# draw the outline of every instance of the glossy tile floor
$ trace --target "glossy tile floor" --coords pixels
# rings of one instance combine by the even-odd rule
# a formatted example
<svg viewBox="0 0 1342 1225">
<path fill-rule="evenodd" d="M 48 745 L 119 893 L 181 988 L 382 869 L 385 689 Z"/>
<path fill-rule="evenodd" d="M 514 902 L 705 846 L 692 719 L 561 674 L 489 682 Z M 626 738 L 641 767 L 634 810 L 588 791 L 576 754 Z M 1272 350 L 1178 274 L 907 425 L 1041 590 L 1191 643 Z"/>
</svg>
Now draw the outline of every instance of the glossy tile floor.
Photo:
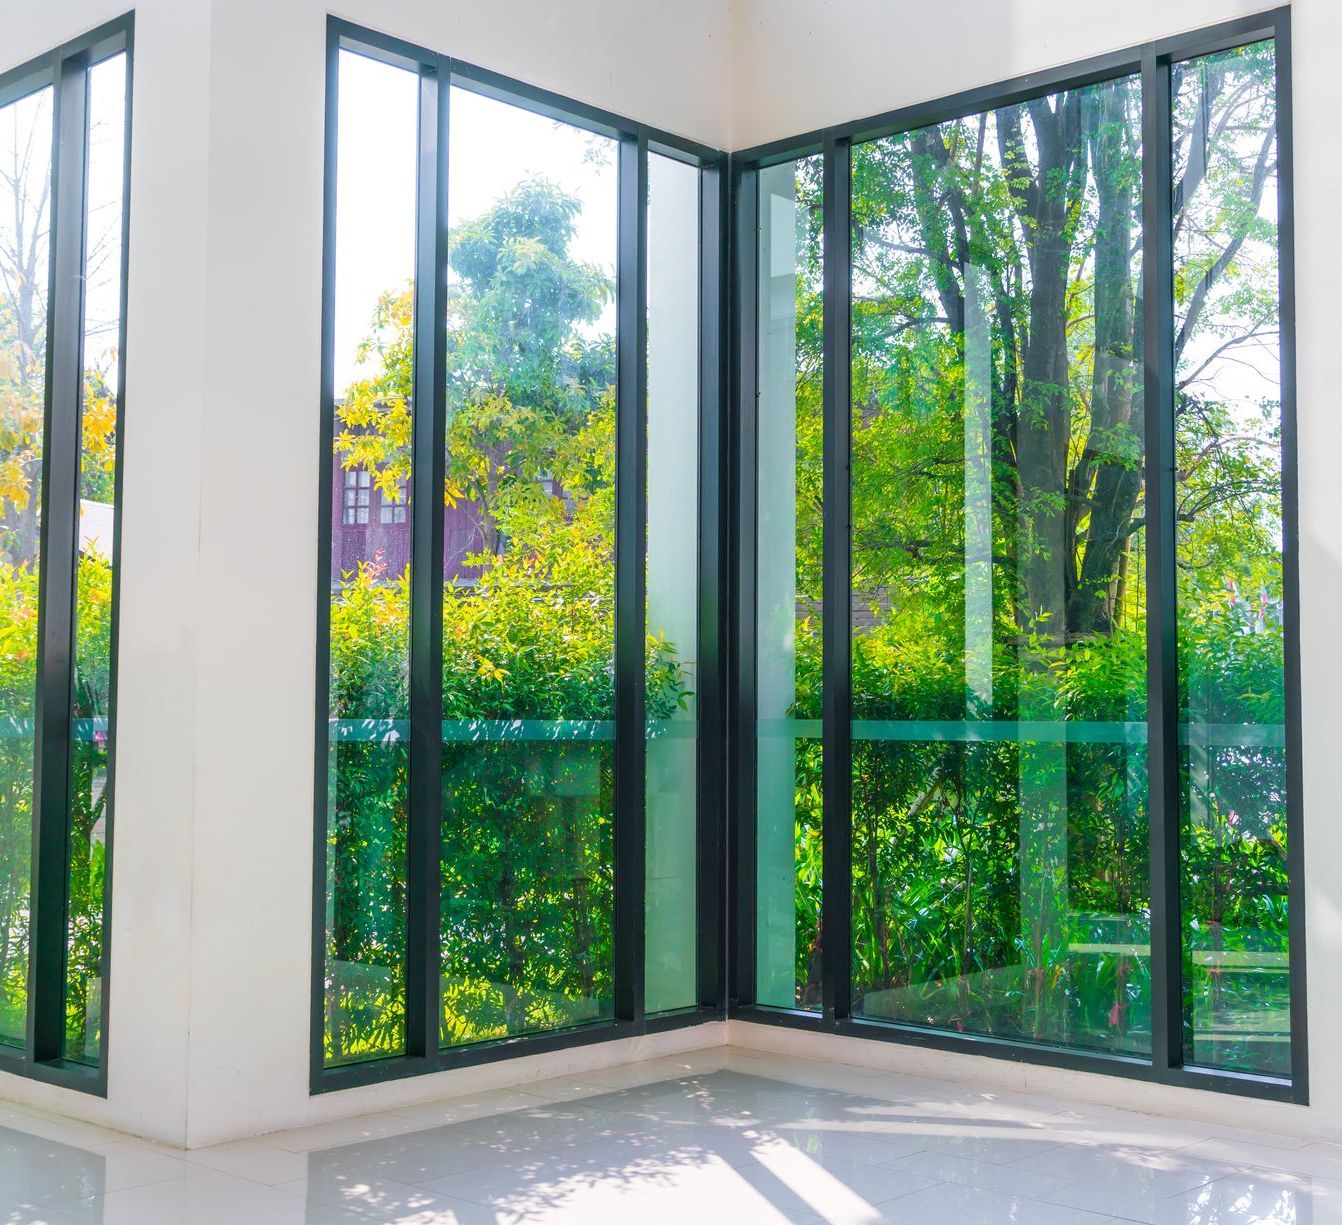
<svg viewBox="0 0 1342 1225">
<path fill-rule="evenodd" d="M 728 1048 L 529 1085 L 526 1090 L 451 1100 L 185 1153 L 0 1103 L 0 1220 L 10 1225 L 392 1225 L 508 1225 L 525 1222 L 619 1225 L 802 1222 L 906 1222 L 912 1225 L 1098 1225 L 1120 1221 L 1178 1225 L 1269 1222 L 1275 1225 L 1342 1225 L 1342 1146 L 1169 1120 L 837 1065 L 778 1059 Z"/>
</svg>

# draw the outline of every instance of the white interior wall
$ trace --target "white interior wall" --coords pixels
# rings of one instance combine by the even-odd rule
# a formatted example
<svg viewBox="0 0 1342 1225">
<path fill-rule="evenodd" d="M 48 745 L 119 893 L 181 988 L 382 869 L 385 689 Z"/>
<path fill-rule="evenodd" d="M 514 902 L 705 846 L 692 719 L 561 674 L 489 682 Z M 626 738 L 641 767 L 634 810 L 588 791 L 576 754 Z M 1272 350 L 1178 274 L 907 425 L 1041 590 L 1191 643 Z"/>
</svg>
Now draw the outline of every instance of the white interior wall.
<svg viewBox="0 0 1342 1225">
<path fill-rule="evenodd" d="M 312 1098 L 307 1091 L 311 825 L 324 7 L 320 0 L 138 0 L 136 24 L 117 805 L 107 1101 L 2 1074 L 0 1093 L 170 1141 L 194 1144 L 724 1039 L 723 1025 Z M 1256 9 L 1244 0 L 1134 1 L 1118 9 L 1066 0 L 960 0 L 896 7 L 885 0 L 690 0 L 664 7 L 600 0 L 557 7 L 542 0 L 349 0 L 340 15 L 712 144 L 740 146 L 934 97 Z M 1342 425 L 1327 396 L 1340 311 L 1330 290 L 1341 253 L 1330 202 L 1342 195 L 1331 117 L 1342 112 L 1342 15 L 1331 0 L 1297 0 L 1295 74 L 1306 816 L 1312 1107 L 1307 1110 L 1215 1096 L 1218 1119 L 1342 1136 L 1342 1057 L 1327 1040 L 1342 1020 L 1342 987 L 1328 971 L 1342 948 L 1342 827 L 1332 819 L 1332 797 L 1342 793 L 1342 757 L 1331 746 L 1332 693 L 1342 686 L 1342 649 L 1331 641 L 1332 610 L 1342 603 L 1342 485 L 1330 472 Z M 27 0 L 5 6 L 1 70 L 122 12 L 130 0 Z M 930 1057 L 899 1046 L 807 1037 L 808 1049 L 920 1068 Z M 1120 1090 L 1105 1078 L 1034 1068 L 1028 1085 L 1110 1102 Z M 1007 1066 L 974 1057 L 937 1056 L 944 1073 L 999 1083 Z M 1140 1090 L 1170 1112 L 1213 1110 L 1204 1094 Z"/>
</svg>

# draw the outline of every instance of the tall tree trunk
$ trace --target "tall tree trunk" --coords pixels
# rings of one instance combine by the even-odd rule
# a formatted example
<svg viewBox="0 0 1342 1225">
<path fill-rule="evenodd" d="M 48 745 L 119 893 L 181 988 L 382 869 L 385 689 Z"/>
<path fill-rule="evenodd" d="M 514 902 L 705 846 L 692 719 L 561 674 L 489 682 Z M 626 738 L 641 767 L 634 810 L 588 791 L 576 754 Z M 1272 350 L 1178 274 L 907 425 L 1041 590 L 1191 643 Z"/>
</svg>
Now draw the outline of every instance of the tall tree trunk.
<svg viewBox="0 0 1342 1225">
<path fill-rule="evenodd" d="M 1023 353 L 1021 390 L 1016 412 L 1017 531 L 1019 554 L 1020 720 L 1048 722 L 1059 718 L 1051 662 L 1066 640 L 1066 596 L 1075 565 L 1067 536 L 1066 489 L 1072 411 L 1068 381 L 1068 282 L 1076 226 L 1086 182 L 1081 93 L 1066 93 L 998 112 L 998 136 L 1002 161 L 1027 249 L 1030 270 L 1029 329 Z M 1023 1031 L 1038 1039 L 1060 1038 L 1067 1022 L 1065 1003 L 1049 984 L 1067 939 L 1068 867 L 1067 746 L 1047 736 L 1021 744 L 1019 764 L 1019 870 L 1021 909 Z M 1022 109 L 1031 117 L 1037 163 L 1033 168 L 1022 125 Z"/>
<path fill-rule="evenodd" d="M 1094 351 L 1089 432 L 1083 453 L 1072 475 L 1068 507 L 1082 556 L 1079 576 L 1067 603 L 1067 629 L 1072 636 L 1112 633 L 1114 612 L 1112 589 L 1131 538 L 1133 518 L 1142 485 L 1142 408 L 1135 395 L 1140 382 L 1136 361 L 1133 259 L 1134 209 L 1139 172 L 1126 101 L 1129 87 L 1121 83 L 1107 86 L 1091 96 L 1086 126 L 1098 206 L 1094 256 Z M 1084 534 L 1079 525 L 1089 513 Z"/>
</svg>

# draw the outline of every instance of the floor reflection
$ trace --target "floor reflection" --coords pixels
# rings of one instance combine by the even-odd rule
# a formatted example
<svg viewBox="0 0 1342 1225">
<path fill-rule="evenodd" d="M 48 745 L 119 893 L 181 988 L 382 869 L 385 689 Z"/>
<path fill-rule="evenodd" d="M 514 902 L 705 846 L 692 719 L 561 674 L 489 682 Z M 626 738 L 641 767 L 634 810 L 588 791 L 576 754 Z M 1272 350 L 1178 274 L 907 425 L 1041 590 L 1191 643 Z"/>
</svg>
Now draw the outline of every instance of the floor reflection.
<svg viewBox="0 0 1342 1225">
<path fill-rule="evenodd" d="M 1187 1122 L 844 1067 L 723 1050 L 541 1083 L 469 1099 L 451 1099 L 184 1153 L 17 1107 L 0 1107 L 0 1225 L 491 1225 L 629 1225 L 799 1222 L 928 1225 L 1242 1225 L 1342 1225 L 1342 1146 Z"/>
</svg>

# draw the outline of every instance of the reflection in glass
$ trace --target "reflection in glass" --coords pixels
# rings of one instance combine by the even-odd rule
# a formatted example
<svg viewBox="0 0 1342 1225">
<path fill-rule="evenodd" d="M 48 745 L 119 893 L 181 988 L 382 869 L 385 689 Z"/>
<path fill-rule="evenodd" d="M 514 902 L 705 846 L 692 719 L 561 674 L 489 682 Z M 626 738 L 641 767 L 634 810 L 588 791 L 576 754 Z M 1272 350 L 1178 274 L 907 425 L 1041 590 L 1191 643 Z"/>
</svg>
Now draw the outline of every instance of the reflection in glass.
<svg viewBox="0 0 1342 1225">
<path fill-rule="evenodd" d="M 443 665 L 443 738 L 441 908 L 441 1041 L 451 1046 L 610 1018 L 613 1004 L 613 757 L 616 165 L 616 142 L 455 87 L 451 95 Z"/>
<path fill-rule="evenodd" d="M 332 461 L 329 723 L 327 759 L 326 1002 L 325 1058 L 329 1065 L 392 1055 L 405 1050 L 406 871 L 410 540 L 408 520 L 367 513 L 372 506 L 404 506 L 411 462 L 414 275 L 419 81 L 415 74 L 351 53 L 339 53 L 335 318 L 335 413 Z"/>
<path fill-rule="evenodd" d="M 815 156 L 759 171 L 757 508 L 756 649 L 757 663 L 756 1002 L 765 1006 L 820 1008 L 821 886 L 821 683 L 823 426 L 821 372 L 821 160 Z"/>
<path fill-rule="evenodd" d="M 4 644 L 0 654 L 0 1042 L 23 1046 L 27 1014 L 30 880 L 33 808 L 34 718 L 37 665 L 39 526 L 46 362 L 53 91 L 48 86 L 0 108 L 0 633 Z"/>
<path fill-rule="evenodd" d="M 28 903 L 32 849 L 32 767 L 34 763 L 34 713 L 38 675 L 38 508 L 42 498 L 42 432 L 46 400 L 48 271 L 50 267 L 52 92 L 49 86 L 0 108 L 0 632 L 5 642 L 0 657 L 0 1042 L 23 1046 L 28 1000 Z"/>
<path fill-rule="evenodd" d="M 107 828 L 109 811 L 110 733 L 114 543 L 118 426 L 127 83 L 126 55 L 120 54 L 94 65 L 88 73 L 89 96 L 83 394 L 80 437 L 79 543 L 76 592 L 69 872 L 65 1058 L 96 1064 L 101 1049 Z"/>
<path fill-rule="evenodd" d="M 646 800 L 646 952 L 645 1007 L 648 1014 L 693 1006 L 697 1000 L 697 694 L 699 382 L 699 170 L 693 166 L 651 153 L 648 174 L 648 320 L 647 630 L 648 638 Z"/>
<path fill-rule="evenodd" d="M 1132 78 L 1066 92 L 854 147 L 852 192 L 854 243 L 852 378 L 853 976 L 856 1015 L 967 1033 L 1132 1054 L 1150 1051 L 1149 932 L 1145 726 L 1146 674 L 1142 471 L 1140 82 Z"/>
<path fill-rule="evenodd" d="M 1265 41 L 1173 67 L 1177 573 L 1185 1058 L 1189 1063 L 1284 1076 L 1290 1074 L 1290 1031 L 1282 527 L 1281 387 L 1277 242 L 1277 148 L 1274 45 Z"/>
</svg>

